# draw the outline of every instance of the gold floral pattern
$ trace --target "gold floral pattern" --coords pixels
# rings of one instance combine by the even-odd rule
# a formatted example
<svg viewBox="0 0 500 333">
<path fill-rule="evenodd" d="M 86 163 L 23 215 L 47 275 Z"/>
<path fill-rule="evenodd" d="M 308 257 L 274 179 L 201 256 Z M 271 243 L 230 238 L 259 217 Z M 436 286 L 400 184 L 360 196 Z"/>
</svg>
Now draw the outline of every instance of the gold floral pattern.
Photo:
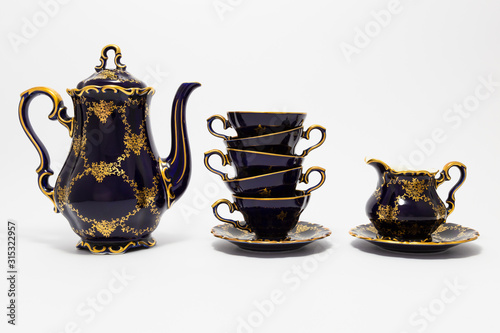
<svg viewBox="0 0 500 333">
<path fill-rule="evenodd" d="M 76 157 L 77 156 L 78 156 L 85 145 L 86 143 L 86 137 L 79 136 L 75 135 L 73 138 L 72 145 L 72 150 Z"/>
<path fill-rule="evenodd" d="M 116 164 L 117 163 L 107 163 L 103 161 L 102 161 L 98 163 L 94 162 L 92 165 L 90 172 L 96 179 L 100 184 L 106 176 L 113 175 L 119 175 L 123 173 L 124 173 L 124 171 L 118 168 Z"/>
<path fill-rule="evenodd" d="M 374 191 L 373 195 L 377 200 L 377 202 L 379 202 L 381 198 L 381 190 L 383 185 L 381 186 L 375 190 L 375 193 Z"/>
<path fill-rule="evenodd" d="M 316 227 L 312 227 L 311 225 L 304 223 L 298 223 L 295 230 L 296 230 L 295 232 L 299 234 L 306 232 L 310 230 L 314 230 L 318 228 Z"/>
<path fill-rule="evenodd" d="M 118 224 L 119 220 L 114 220 L 110 221 L 104 220 L 103 220 L 96 222 L 94 225 L 97 231 L 101 233 L 104 237 L 109 237 L 114 230 L 118 227 Z"/>
<path fill-rule="evenodd" d="M 424 179 L 425 180 L 419 180 L 413 177 L 411 181 L 405 180 L 401 180 L 402 184 L 402 187 L 405 192 L 405 196 L 407 196 L 413 200 L 417 202 L 421 200 L 427 201 L 431 200 L 424 193 L 424 191 L 427 191 L 429 186 L 428 182 Z"/>
<path fill-rule="evenodd" d="M 64 208 L 68 201 L 69 192 L 67 186 L 61 187 L 63 186 L 58 186 L 56 189 L 56 193 L 58 201 L 58 202 L 61 212 L 64 211 Z"/>
<path fill-rule="evenodd" d="M 77 230 L 73 228 L 74 232 L 82 237 L 87 236 L 95 237 L 97 232 L 98 232 L 105 237 L 110 237 L 111 233 L 118 228 L 123 232 L 132 233 L 137 236 L 152 232 L 156 227 L 159 222 L 161 213 L 154 203 L 155 203 L 158 192 L 159 176 L 155 176 L 153 180 L 153 187 L 140 190 L 137 189 L 137 183 L 129 179 L 125 173 L 121 173 L 121 176 L 124 181 L 130 184 L 136 193 L 137 203 L 134 210 L 119 218 L 110 220 L 101 220 L 91 219 L 82 215 L 72 204 L 68 204 L 72 211 L 84 222 L 91 224 L 90 228 Z M 148 208 L 156 217 L 154 226 L 141 229 L 134 228 L 126 224 L 126 221 L 144 208 Z M 75 181 L 75 177 L 72 182 L 72 185 Z"/>
<path fill-rule="evenodd" d="M 141 190 L 137 191 L 137 205 L 142 208 L 147 207 L 153 207 L 153 206 L 155 202 L 158 190 L 156 186 L 151 188 L 145 188 Z"/>
<path fill-rule="evenodd" d="M 146 138 L 144 134 L 145 133 L 142 133 L 138 135 L 134 133 L 126 133 L 125 135 L 124 142 L 127 149 L 131 149 L 136 155 L 139 155 L 142 149 L 142 148 L 146 146 Z"/>
<path fill-rule="evenodd" d="M 108 118 L 117 108 L 113 101 L 105 102 L 107 101 L 102 100 L 98 102 L 100 103 L 92 102 L 92 107 L 88 107 L 88 110 L 93 112 L 100 120 L 102 123 L 106 123 L 106 122 Z"/>
<path fill-rule="evenodd" d="M 73 138 L 72 149 L 75 155 L 83 161 L 83 170 L 74 175 L 64 187 L 61 183 L 56 183 L 56 190 L 59 195 L 58 200 L 61 211 L 67 208 L 89 227 L 72 228 L 81 238 L 95 237 L 113 237 L 113 232 L 129 233 L 139 237 L 151 233 L 157 226 L 160 220 L 162 209 L 155 204 L 159 197 L 161 176 L 159 172 L 154 175 L 152 182 L 146 186 L 143 184 L 139 185 L 135 180 L 127 175 L 123 167 L 125 161 L 133 154 L 138 154 L 142 151 L 146 151 L 154 161 L 158 161 L 146 138 L 146 114 L 139 126 L 135 128 L 129 123 L 127 113 L 130 107 L 136 107 L 148 110 L 147 95 L 153 92 L 152 88 L 141 89 L 131 88 L 134 96 L 126 92 L 129 97 L 124 102 L 104 101 L 95 102 L 89 101 L 87 94 L 99 91 L 112 91 L 117 92 L 122 90 L 107 87 L 91 88 L 80 91 L 68 91 L 73 98 L 76 107 L 86 109 L 83 122 L 76 130 Z M 82 213 L 77 205 L 67 200 L 74 185 L 86 176 L 93 176 L 98 183 L 103 182 L 106 177 L 113 176 L 120 177 L 122 182 L 129 185 L 133 191 L 136 198 L 136 204 L 131 210 L 121 216 L 117 216 L 109 219 L 93 218 Z M 88 155 L 93 148 L 87 145 L 88 127 L 93 115 L 98 116 L 101 123 L 105 123 L 113 112 L 117 113 L 118 117 L 115 121 L 119 121 L 123 124 L 125 131 L 123 144 L 124 152 L 113 161 L 102 161 L 90 162 Z M 126 222 L 137 213 L 146 208 L 153 215 L 154 223 L 142 228 L 136 228 Z"/>
<path fill-rule="evenodd" d="M 447 215 L 447 210 L 444 204 L 439 203 L 437 204 L 433 204 L 430 202 L 429 202 L 433 208 L 434 212 L 435 215 L 437 219 L 446 219 Z"/>
<path fill-rule="evenodd" d="M 116 71 L 104 69 L 97 73 L 92 79 L 106 79 L 117 80 L 118 78 L 118 77 L 115 72 Z"/>
<path fill-rule="evenodd" d="M 349 231 L 350 235 L 362 239 L 375 242 L 386 243 L 396 243 L 404 245 L 435 245 L 458 244 L 476 240 L 479 236 L 479 232 L 473 229 L 461 226 L 461 225 L 450 223 L 444 223 L 439 226 L 429 239 L 414 241 L 401 241 L 379 236 L 377 231 L 372 224 L 366 224 L 357 226 Z"/>
<path fill-rule="evenodd" d="M 141 84 L 142 82 L 138 80 L 131 77 L 124 77 L 124 74 L 128 75 L 126 76 L 131 76 L 130 75 L 127 71 L 118 69 L 111 70 L 107 69 L 104 69 L 99 72 L 84 81 L 84 83 L 86 83 L 93 80 L 116 80 L 120 82 L 130 82 L 137 83 Z"/>
<path fill-rule="evenodd" d="M 432 184 L 426 179 L 419 180 L 418 178 L 411 178 L 411 180 L 406 179 L 402 179 L 399 177 L 393 177 L 388 182 L 377 188 L 373 194 L 379 204 L 382 194 L 382 190 L 384 187 L 388 187 L 392 185 L 400 185 L 404 192 L 404 194 L 394 199 L 394 208 L 389 205 L 379 205 L 377 211 L 377 215 L 379 219 L 399 220 L 398 216 L 400 212 L 399 213 L 398 201 L 408 199 L 417 202 L 422 201 L 428 203 L 432 208 L 437 219 L 446 219 L 447 215 L 447 210 L 441 201 L 434 203 L 428 195 L 429 188 Z"/>
<path fill-rule="evenodd" d="M 72 151 L 74 152 L 75 156 L 78 156 L 79 153 L 81 148 L 81 138 L 80 136 L 76 136 L 73 138 L 72 145 Z"/>
<path fill-rule="evenodd" d="M 377 212 L 377 215 L 379 219 L 384 220 L 396 220 L 399 213 L 399 207 L 396 201 L 395 207 L 393 207 L 389 205 L 379 205 Z"/>
<path fill-rule="evenodd" d="M 283 240 L 267 240 L 257 239 L 254 233 L 246 230 L 239 229 L 230 224 L 222 224 L 212 228 L 211 233 L 216 237 L 238 243 L 255 244 L 283 244 L 306 243 L 327 237 L 331 235 L 331 231 L 327 228 L 321 225 L 307 222 L 299 221 L 296 227 L 289 232 L 287 238 Z"/>
</svg>

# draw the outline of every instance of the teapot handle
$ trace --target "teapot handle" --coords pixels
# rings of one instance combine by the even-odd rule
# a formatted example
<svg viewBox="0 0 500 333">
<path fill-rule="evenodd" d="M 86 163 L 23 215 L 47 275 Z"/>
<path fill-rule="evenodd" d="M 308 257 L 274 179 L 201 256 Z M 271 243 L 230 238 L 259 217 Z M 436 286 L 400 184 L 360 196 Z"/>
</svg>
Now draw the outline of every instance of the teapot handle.
<svg viewBox="0 0 500 333">
<path fill-rule="evenodd" d="M 319 142 L 312 146 L 304 150 L 300 157 L 304 157 L 308 155 L 311 151 L 321 146 L 324 142 L 326 138 L 326 129 L 323 127 L 319 125 L 312 125 L 302 134 L 302 138 L 304 138 L 309 141 L 310 136 L 310 132 L 315 129 L 318 129 L 321 133 L 321 137 Z"/>
<path fill-rule="evenodd" d="M 309 182 L 309 176 L 312 172 L 316 171 L 321 174 L 321 179 L 319 183 L 312 187 L 304 191 L 306 195 L 307 194 L 308 194 L 322 186 L 326 178 L 326 170 L 323 168 L 316 166 L 312 166 L 314 167 L 309 168 L 305 173 L 301 175 L 300 182 L 304 182 L 306 184 L 310 183 Z"/>
<path fill-rule="evenodd" d="M 449 169 L 453 167 L 457 167 L 460 171 L 460 177 L 458 181 L 451 189 L 449 193 L 446 201 L 448 205 L 447 210 L 447 215 L 450 215 L 454 211 L 455 205 L 455 193 L 461 186 L 465 180 L 467 175 L 466 166 L 459 162 L 453 161 L 455 162 L 450 162 L 446 164 L 440 174 L 439 178 L 436 179 L 437 184 L 436 187 L 439 187 L 445 181 L 451 180 L 449 173 Z"/>
<path fill-rule="evenodd" d="M 212 155 L 217 155 L 221 158 L 223 167 L 229 164 L 230 164 L 229 156 L 228 155 L 224 155 L 220 150 L 211 150 L 204 153 L 204 162 L 207 169 L 213 173 L 217 174 L 221 177 L 223 181 L 225 181 L 229 180 L 228 174 L 222 172 L 215 169 L 209 164 L 209 160 Z"/>
<path fill-rule="evenodd" d="M 48 96 L 53 103 L 53 108 L 48 117 L 51 120 L 57 120 L 68 129 L 70 137 L 73 137 L 74 125 L 74 118 L 68 116 L 66 112 L 67 108 L 66 108 L 60 95 L 55 91 L 46 87 L 35 87 L 26 91 L 21 94 L 21 100 L 19 106 L 19 118 L 24 131 L 37 150 L 40 158 L 40 164 L 36 171 L 38 175 L 38 185 L 42 192 L 51 200 L 54 205 L 54 212 L 59 212 L 54 200 L 54 188 L 48 183 L 48 179 L 53 173 L 50 167 L 50 157 L 45 147 L 34 131 L 29 120 L 28 113 L 29 106 L 33 98 L 41 94 Z"/>
<path fill-rule="evenodd" d="M 213 213 L 217 219 L 225 223 L 229 223 L 233 225 L 235 227 L 239 229 L 244 230 L 251 231 L 250 227 L 246 224 L 246 222 L 237 221 L 221 217 L 218 212 L 218 206 L 222 204 L 226 204 L 229 208 L 230 213 L 232 213 L 236 210 L 239 210 L 237 206 L 233 203 L 226 199 L 219 199 L 212 205 Z"/>
<path fill-rule="evenodd" d="M 222 139 L 226 140 L 230 139 L 230 136 L 225 135 L 221 134 L 218 133 L 213 130 L 212 125 L 213 121 L 217 119 L 223 122 L 223 129 L 227 129 L 231 127 L 231 125 L 228 120 L 227 120 L 221 115 L 215 115 L 207 119 L 207 126 L 210 133 L 215 136 Z"/>
</svg>

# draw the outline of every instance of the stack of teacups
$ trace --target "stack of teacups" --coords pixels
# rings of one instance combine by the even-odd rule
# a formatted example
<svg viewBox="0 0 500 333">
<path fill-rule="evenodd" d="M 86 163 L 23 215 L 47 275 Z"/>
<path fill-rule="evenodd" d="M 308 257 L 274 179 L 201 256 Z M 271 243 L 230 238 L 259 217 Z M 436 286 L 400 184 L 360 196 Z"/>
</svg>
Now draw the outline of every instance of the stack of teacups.
<svg viewBox="0 0 500 333">
<path fill-rule="evenodd" d="M 326 137 L 326 130 L 322 126 L 314 125 L 305 130 L 302 125 L 307 113 L 263 112 L 227 112 L 228 118 L 218 115 L 210 117 L 207 121 L 208 128 L 211 134 L 222 139 L 227 147 L 227 155 L 219 150 L 212 150 L 205 153 L 205 166 L 212 172 L 219 175 L 233 193 L 233 203 L 225 199 L 218 200 L 212 206 L 215 215 L 220 221 L 232 224 L 236 228 L 254 232 L 257 239 L 274 241 L 287 239 L 287 233 L 295 227 L 310 198 L 310 193 L 321 186 L 325 179 L 325 170 L 320 167 L 312 167 L 303 173 L 302 164 L 305 156 L 314 149 L 322 145 Z M 311 131 L 316 129 L 322 133 L 319 142 L 303 151 L 299 156 L 294 151 L 300 138 L 309 139 Z M 217 155 L 221 158 L 223 166 L 230 165 L 234 166 L 236 174 L 235 178 L 230 179 L 227 173 L 215 169 L 208 163 L 211 155 Z M 227 204 L 231 213 L 238 209 L 242 214 L 245 221 L 235 221 L 221 217 L 217 210 L 220 204 Z M 211 125 L 215 119 L 221 120 L 225 129 L 232 127 L 237 133 L 236 138 L 214 132 Z M 310 173 L 314 171 L 318 172 L 321 177 L 319 183 L 304 191 L 295 189 L 300 181 L 308 185 Z"/>
</svg>

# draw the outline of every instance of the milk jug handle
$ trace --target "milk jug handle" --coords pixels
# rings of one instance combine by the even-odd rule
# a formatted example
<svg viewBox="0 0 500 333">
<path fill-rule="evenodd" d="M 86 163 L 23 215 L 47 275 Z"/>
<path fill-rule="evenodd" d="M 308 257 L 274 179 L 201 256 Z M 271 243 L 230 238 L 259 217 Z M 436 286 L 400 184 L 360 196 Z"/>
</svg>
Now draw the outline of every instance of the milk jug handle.
<svg viewBox="0 0 500 333">
<path fill-rule="evenodd" d="M 40 158 L 40 164 L 36 170 L 38 177 L 38 185 L 42 192 L 51 200 L 54 205 L 54 211 L 58 212 L 54 197 L 54 188 L 49 184 L 48 179 L 53 173 L 50 167 L 50 157 L 45 147 L 34 131 L 29 120 L 28 113 L 29 106 L 33 98 L 41 94 L 48 96 L 53 103 L 53 108 L 48 118 L 51 120 L 57 120 L 68 129 L 71 138 L 73 134 L 74 126 L 74 119 L 68 116 L 66 112 L 66 108 L 60 95 L 55 91 L 49 88 L 43 87 L 35 87 L 26 91 L 21 94 L 21 100 L 19 106 L 19 118 L 24 131 L 37 150 Z"/>
<path fill-rule="evenodd" d="M 455 162 L 450 162 L 446 164 L 440 174 L 439 178 L 436 179 L 437 184 L 436 186 L 438 187 L 446 181 L 451 180 L 449 173 L 450 168 L 457 167 L 460 171 L 460 177 L 458 181 L 451 189 L 449 193 L 446 201 L 447 205 L 447 215 L 450 215 L 454 211 L 455 205 L 455 193 L 461 186 L 465 180 L 467 173 L 466 166 L 459 162 L 453 161 Z"/>
</svg>

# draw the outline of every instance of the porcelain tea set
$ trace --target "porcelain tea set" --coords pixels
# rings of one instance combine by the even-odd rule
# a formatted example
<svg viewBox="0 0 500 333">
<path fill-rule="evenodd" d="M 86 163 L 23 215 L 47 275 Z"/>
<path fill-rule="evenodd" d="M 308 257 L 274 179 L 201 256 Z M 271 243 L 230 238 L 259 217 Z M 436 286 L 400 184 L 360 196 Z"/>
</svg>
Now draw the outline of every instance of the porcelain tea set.
<svg viewBox="0 0 500 333">
<path fill-rule="evenodd" d="M 191 160 L 185 114 L 187 100 L 193 90 L 200 86 L 198 82 L 182 83 L 176 94 L 172 108 L 171 134 L 172 138 L 170 154 L 165 159 L 158 156 L 150 131 L 150 102 L 155 90 L 130 74 L 121 62 L 122 55 L 119 46 L 111 44 L 104 47 L 94 73 L 67 92 L 73 100 L 74 117 L 70 117 L 60 95 L 48 87 L 34 87 L 22 93 L 19 108 L 19 118 L 23 129 L 38 152 L 40 163 L 37 169 L 39 189 L 53 202 L 55 212 L 63 214 L 81 240 L 76 247 L 100 254 L 123 253 L 134 248 L 151 247 L 157 244 L 151 235 L 158 225 L 161 216 L 187 189 L 191 172 Z M 326 170 L 315 165 L 304 171 L 302 164 L 306 156 L 325 142 L 326 128 L 316 125 L 303 129 L 306 113 L 233 111 L 227 113 L 227 118 L 216 114 L 206 121 L 210 134 L 222 139 L 227 148 L 226 154 L 219 150 L 205 152 L 204 162 L 208 170 L 220 176 L 232 194 L 232 201 L 221 199 L 212 204 L 213 213 L 223 224 L 213 227 L 212 234 L 244 249 L 258 251 L 277 251 L 294 250 L 330 235 L 331 231 L 322 225 L 301 221 L 300 216 L 310 200 L 311 193 L 323 185 L 326 178 Z M 466 167 L 460 162 L 448 162 L 436 179 L 437 172 L 421 171 L 396 171 L 380 160 L 371 159 L 366 162 L 375 167 L 379 175 L 378 187 L 366 204 L 366 212 L 371 223 L 358 226 L 350 230 L 351 235 L 389 250 L 407 252 L 439 252 L 456 245 L 477 239 L 479 235 L 475 230 L 445 221 L 455 208 L 455 193 L 466 179 Z M 48 119 L 58 121 L 67 129 L 72 140 L 70 152 L 53 187 L 48 183 L 52 173 L 48 151 L 35 133 L 28 118 L 29 105 L 35 96 L 46 95 L 54 103 Z M 453 166 L 460 170 L 460 178 L 450 191 L 445 206 L 435 190 L 451 178 L 449 172 Z M 320 133 L 320 140 L 299 154 L 294 151 L 300 139 L 309 140 L 314 129 Z M 236 176 L 231 179 L 227 173 L 215 169 L 208 161 L 216 154 L 224 166 L 233 165 Z M 231 213 L 238 211 L 243 215 L 243 222 L 222 217 L 217 209 L 225 204 Z M 224 129 L 233 128 L 238 135 L 232 136 L 218 133 L 212 128 L 215 120 L 220 121 Z M 319 175 L 319 182 L 305 190 L 297 190 L 297 184 L 308 184 L 310 175 L 315 172 Z M 115 69 L 107 69 L 108 53 L 113 50 Z M 94 140 L 89 136 L 98 130 L 101 140 Z"/>
<path fill-rule="evenodd" d="M 444 166 L 438 178 L 435 177 L 438 172 L 420 171 L 396 171 L 380 160 L 371 159 L 366 162 L 375 168 L 379 176 L 377 188 L 366 204 L 366 214 L 372 223 L 358 226 L 349 231 L 352 236 L 369 241 L 382 248 L 391 250 L 407 252 L 439 252 L 459 244 L 474 240 L 479 237 L 479 233 L 472 229 L 446 222 L 447 217 L 455 210 L 455 193 L 466 179 L 466 166 L 459 162 L 450 162 Z M 448 171 L 455 166 L 460 172 L 460 178 L 450 191 L 445 206 L 435 190 L 446 181 L 452 180 Z"/>
<path fill-rule="evenodd" d="M 216 226 L 211 232 L 217 237 L 231 241 L 241 247 L 248 249 L 271 251 L 282 249 L 285 243 L 287 249 L 299 248 L 313 241 L 330 235 L 330 231 L 320 225 L 299 221 L 300 216 L 310 200 L 311 192 L 317 189 L 324 183 L 326 176 L 325 169 L 315 166 L 303 172 L 302 162 L 309 152 L 324 144 L 327 131 L 322 126 L 314 125 L 303 131 L 303 124 L 306 113 L 266 112 L 236 112 L 229 112 L 227 121 L 222 115 L 211 116 L 207 121 L 208 130 L 215 136 L 224 139 L 228 153 L 226 154 L 218 150 L 212 150 L 205 153 L 205 165 L 208 170 L 220 176 L 229 189 L 233 192 L 233 202 L 222 198 L 211 205 L 216 218 L 232 226 Z M 309 139 L 311 132 L 316 129 L 321 133 L 320 141 L 306 149 L 299 155 L 295 155 L 295 147 L 301 138 Z M 233 165 L 236 172 L 236 178 L 229 178 L 228 174 L 214 169 L 209 162 L 212 155 L 220 156 L 223 165 Z M 244 221 L 237 221 L 222 217 L 217 210 L 221 204 L 227 205 L 230 212 L 238 211 L 244 216 Z M 225 129 L 232 127 L 238 133 L 237 137 L 231 137 L 214 132 L 212 124 L 215 119 L 221 120 Z M 309 176 L 313 171 L 320 174 L 320 182 L 304 191 L 297 190 L 297 183 L 309 184 Z M 311 235 L 304 237 L 306 231 Z"/>
</svg>

